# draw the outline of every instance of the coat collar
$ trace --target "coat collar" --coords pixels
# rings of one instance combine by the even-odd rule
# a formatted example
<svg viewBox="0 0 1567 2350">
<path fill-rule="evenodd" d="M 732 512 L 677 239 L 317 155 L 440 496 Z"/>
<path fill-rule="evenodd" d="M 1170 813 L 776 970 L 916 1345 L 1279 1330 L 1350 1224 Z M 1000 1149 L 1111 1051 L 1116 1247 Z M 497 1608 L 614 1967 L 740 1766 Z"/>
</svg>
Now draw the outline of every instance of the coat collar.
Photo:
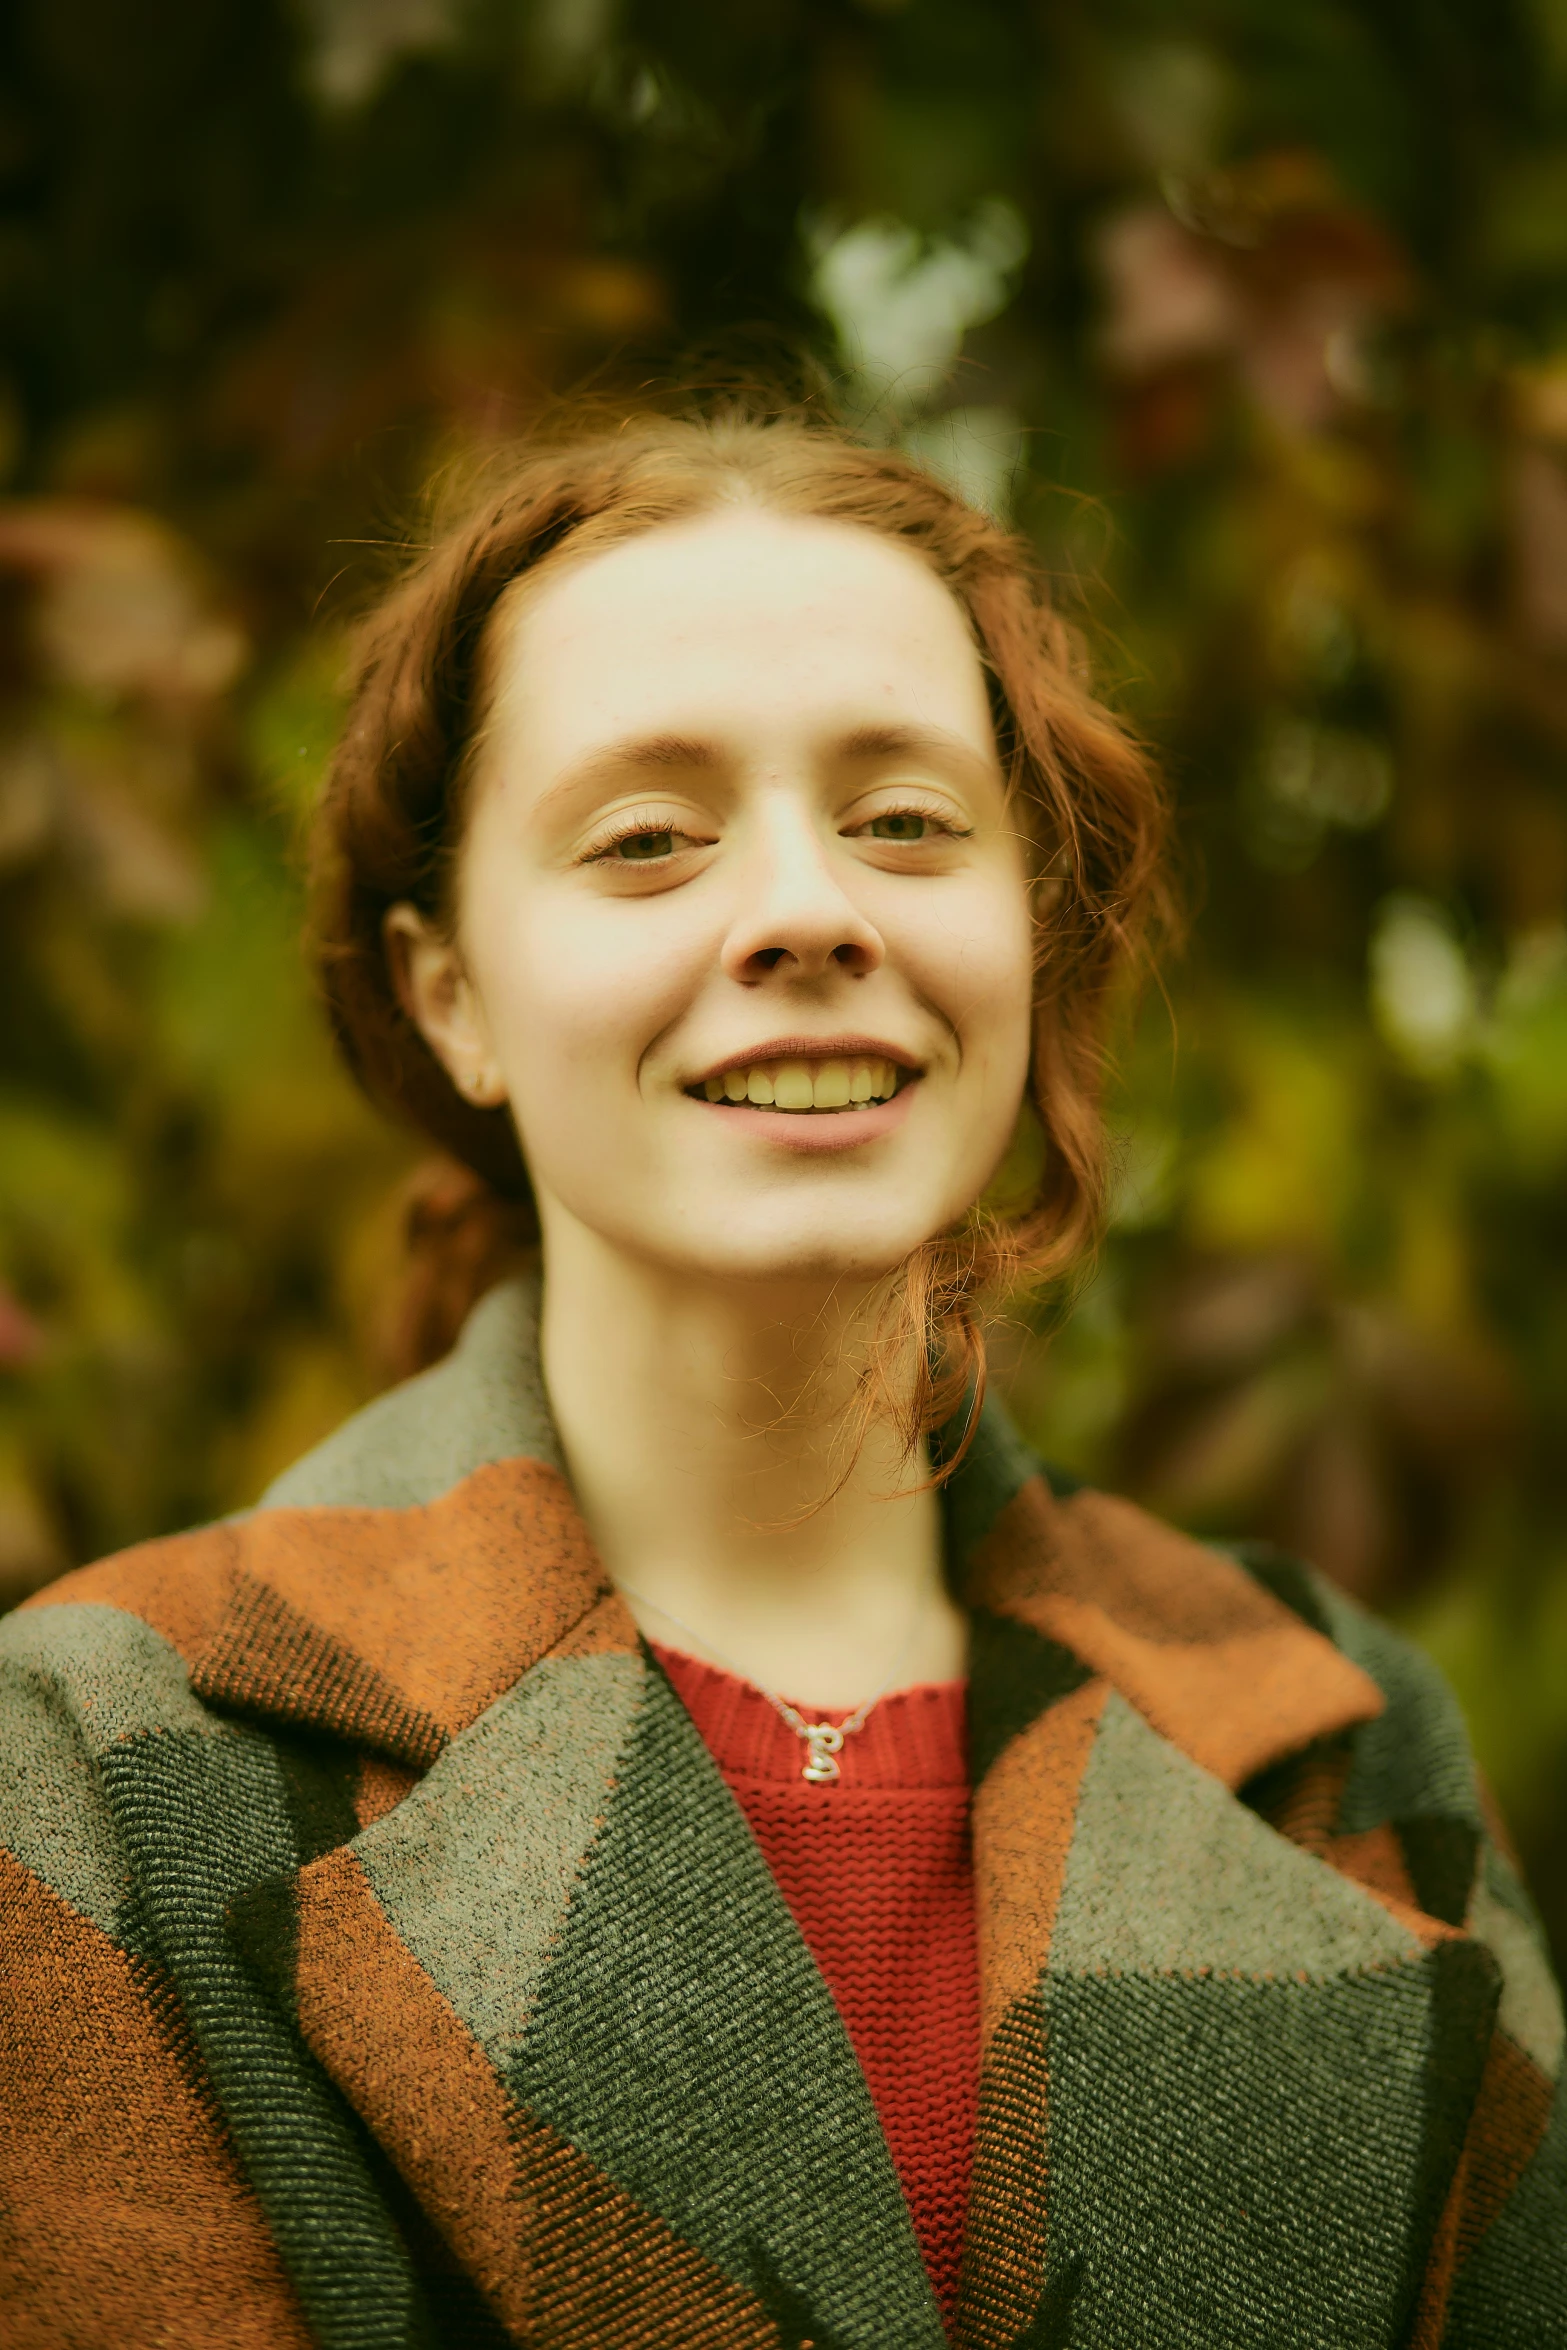
<svg viewBox="0 0 1567 2350">
<path fill-rule="evenodd" d="M 452 1358 L 371 1406 L 271 1488 L 260 1509 L 232 1526 L 233 1582 L 226 1610 L 192 1664 L 196 1693 L 218 1706 L 322 1730 L 419 1768 L 564 1641 L 635 1647 L 637 1635 L 590 1544 L 565 1480 L 537 1366 L 537 1284 L 521 1279 L 494 1290 L 474 1313 Z M 1232 1788 L 1284 1756 L 1381 1711 L 1376 1684 L 1232 1559 L 1166 1527 L 1129 1503 L 1084 1489 L 1060 1495 L 993 1404 L 946 1494 L 949 1571 L 967 1604 L 1040 1635 L 1116 1688 L 1160 1734 Z"/>
</svg>

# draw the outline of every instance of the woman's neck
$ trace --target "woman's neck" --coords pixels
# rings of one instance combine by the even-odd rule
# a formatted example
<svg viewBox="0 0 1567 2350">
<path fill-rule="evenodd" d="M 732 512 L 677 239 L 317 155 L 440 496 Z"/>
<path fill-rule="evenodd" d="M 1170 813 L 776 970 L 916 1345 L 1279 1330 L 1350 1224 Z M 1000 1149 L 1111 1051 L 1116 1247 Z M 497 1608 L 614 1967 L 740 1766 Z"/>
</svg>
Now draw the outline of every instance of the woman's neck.
<svg viewBox="0 0 1567 2350">
<path fill-rule="evenodd" d="M 965 1622 L 943 1582 L 939 1508 L 922 1460 L 905 1461 L 897 1432 L 877 1420 L 851 1459 L 856 1378 L 875 1297 L 844 1285 L 707 1283 L 629 1258 L 579 1227 L 553 1233 L 546 1259 L 541 1340 L 545 1384 L 580 1508 L 603 1557 L 647 1636 L 739 1670 L 765 1687 L 821 1707 L 854 1706 L 883 1685 L 955 1678 L 966 1669 Z"/>
</svg>

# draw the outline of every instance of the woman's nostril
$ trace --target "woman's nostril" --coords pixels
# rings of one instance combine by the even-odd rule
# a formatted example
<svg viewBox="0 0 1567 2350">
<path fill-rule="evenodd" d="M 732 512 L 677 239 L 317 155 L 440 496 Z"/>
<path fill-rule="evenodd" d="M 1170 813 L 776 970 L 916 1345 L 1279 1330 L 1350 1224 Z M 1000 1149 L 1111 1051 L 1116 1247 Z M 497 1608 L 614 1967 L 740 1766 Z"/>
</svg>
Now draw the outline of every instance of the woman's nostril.
<svg viewBox="0 0 1567 2350">
<path fill-rule="evenodd" d="M 801 971 L 821 970 L 834 965 L 857 975 L 872 968 L 875 959 L 867 948 L 858 942 L 846 941 L 828 949 L 819 958 L 782 945 L 755 949 L 745 956 L 745 967 L 754 973 L 775 971 L 786 966 L 798 966 Z"/>
</svg>

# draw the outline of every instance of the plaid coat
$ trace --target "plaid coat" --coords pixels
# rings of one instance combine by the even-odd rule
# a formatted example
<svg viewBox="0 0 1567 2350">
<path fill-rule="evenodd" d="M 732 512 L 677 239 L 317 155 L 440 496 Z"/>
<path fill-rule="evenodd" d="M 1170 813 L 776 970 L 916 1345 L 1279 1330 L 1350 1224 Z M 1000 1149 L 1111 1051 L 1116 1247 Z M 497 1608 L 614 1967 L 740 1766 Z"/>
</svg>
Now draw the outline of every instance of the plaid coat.
<svg viewBox="0 0 1567 2350">
<path fill-rule="evenodd" d="M 365 1411 L 243 1518 L 141 1548 L 65 1579 L 0 1625 L 4 1756 L 0 1794 L 0 2340 L 9 2345 L 375 2350 L 458 2343 L 624 2350 L 941 2350 L 942 2327 L 869 2094 L 833 2005 L 734 1801 L 594 1557 L 561 1473 L 530 1353 L 531 1301 L 517 1285 L 483 1303 L 452 1360 Z M 1291 1563 L 1206 1549 L 1102 1493 L 1051 1487 L 1002 1421 L 993 1418 L 948 1496 L 951 1569 L 973 1613 L 972 1762 L 983 2020 L 981 2116 L 959 2332 L 968 2350 L 1254 2350 L 1567 2345 L 1567 2158 L 1561 2009 L 1527 1899 L 1486 1814 L 1451 1697 L 1413 1651 Z"/>
</svg>

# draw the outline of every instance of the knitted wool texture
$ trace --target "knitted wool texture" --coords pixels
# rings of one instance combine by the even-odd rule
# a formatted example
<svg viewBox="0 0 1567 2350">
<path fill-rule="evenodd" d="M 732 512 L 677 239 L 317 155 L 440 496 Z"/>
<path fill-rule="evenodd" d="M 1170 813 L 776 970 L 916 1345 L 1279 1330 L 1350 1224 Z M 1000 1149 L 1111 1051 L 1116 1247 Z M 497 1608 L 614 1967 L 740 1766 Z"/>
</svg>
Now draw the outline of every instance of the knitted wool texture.
<svg viewBox="0 0 1567 2350">
<path fill-rule="evenodd" d="M 361 1414 L 247 1516 L 67 1576 L 0 1624 L 0 2337 L 9 2349 L 438 2350 L 945 2350 L 945 2328 L 875 2104 L 840 2013 L 738 1804 L 590 1547 L 538 1398 L 534 1298 L 519 1284 L 484 1301 L 451 1361 Z M 1427 1662 L 1301 1568 L 1212 1552 L 1109 1496 L 1052 1484 L 991 1412 L 946 1497 L 948 1575 L 972 1625 L 968 1716 L 982 2073 L 955 2329 L 962 2350 L 1567 2350 L 1567 2155 L 1561 2006 L 1527 1898 L 1485 1810 L 1453 1701 Z"/>
<path fill-rule="evenodd" d="M 929 1685 L 888 1695 L 843 1746 L 839 1782 L 815 1786 L 801 1776 L 807 1749 L 756 1687 L 678 1651 L 657 1644 L 657 1654 L 747 1819 L 843 2019 L 875 2104 L 909 2208 L 925 2265 L 947 2320 L 955 2318 L 977 2110 L 979 2059 L 978 1972 L 970 1827 L 964 1683 Z M 808 1718 L 842 1722 L 848 1712 L 801 1709 Z"/>
</svg>

